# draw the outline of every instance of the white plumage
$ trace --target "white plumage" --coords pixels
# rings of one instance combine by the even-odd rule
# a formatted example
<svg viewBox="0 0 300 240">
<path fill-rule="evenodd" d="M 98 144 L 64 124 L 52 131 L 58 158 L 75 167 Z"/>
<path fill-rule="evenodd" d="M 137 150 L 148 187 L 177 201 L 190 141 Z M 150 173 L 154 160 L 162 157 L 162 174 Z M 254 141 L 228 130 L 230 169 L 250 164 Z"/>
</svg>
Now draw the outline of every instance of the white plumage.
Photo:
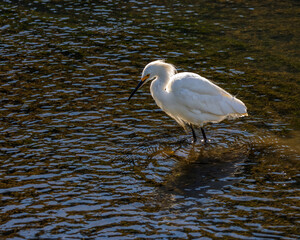
<svg viewBox="0 0 300 240">
<path fill-rule="evenodd" d="M 141 81 L 131 94 L 128 100 L 132 97 L 139 87 L 143 86 L 148 81 L 153 80 L 150 87 L 151 94 L 158 106 L 165 112 L 179 123 L 183 127 L 189 125 L 192 129 L 194 141 L 196 141 L 196 136 L 192 126 L 200 126 L 205 141 L 207 140 L 203 129 L 203 125 L 208 122 L 219 122 L 227 118 L 232 119 L 244 116 L 247 116 L 247 109 L 244 103 L 224 90 L 205 78 L 200 76 L 197 74 L 188 72 L 178 73 L 173 65 L 166 63 L 161 60 L 157 60 L 150 63 L 144 68 Z"/>
</svg>

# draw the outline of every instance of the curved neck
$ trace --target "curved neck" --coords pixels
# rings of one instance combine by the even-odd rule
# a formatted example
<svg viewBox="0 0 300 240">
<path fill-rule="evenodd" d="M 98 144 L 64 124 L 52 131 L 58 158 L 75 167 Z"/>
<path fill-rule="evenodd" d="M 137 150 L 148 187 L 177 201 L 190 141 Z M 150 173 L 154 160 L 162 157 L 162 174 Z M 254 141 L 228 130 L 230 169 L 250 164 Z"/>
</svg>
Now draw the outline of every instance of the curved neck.
<svg viewBox="0 0 300 240">
<path fill-rule="evenodd" d="M 167 85 L 169 80 L 169 76 L 167 74 L 166 72 L 166 74 L 158 76 L 157 79 L 153 80 L 151 84 L 151 90 L 155 90 L 156 93 L 163 91 L 165 91 L 165 89 Z"/>
<path fill-rule="evenodd" d="M 155 100 L 158 106 L 162 108 L 163 107 L 161 103 L 167 101 L 166 96 L 168 93 L 168 91 L 166 91 L 167 85 L 169 83 L 170 77 L 168 73 L 166 71 L 164 74 L 160 74 L 157 78 L 157 79 L 152 81 L 150 88 L 151 94 L 152 96 Z"/>
<path fill-rule="evenodd" d="M 161 71 L 157 76 L 157 77 L 152 83 L 160 87 L 162 91 L 163 90 L 164 90 L 166 86 L 169 82 L 171 76 L 169 72 L 165 71 Z"/>
</svg>

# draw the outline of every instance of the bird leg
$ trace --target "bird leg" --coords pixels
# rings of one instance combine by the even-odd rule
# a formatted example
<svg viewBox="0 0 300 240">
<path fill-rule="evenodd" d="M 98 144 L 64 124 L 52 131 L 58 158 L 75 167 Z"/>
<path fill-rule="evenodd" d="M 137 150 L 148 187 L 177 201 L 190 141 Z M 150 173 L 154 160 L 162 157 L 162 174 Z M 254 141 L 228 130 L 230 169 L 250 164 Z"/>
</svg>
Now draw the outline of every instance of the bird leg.
<svg viewBox="0 0 300 240">
<path fill-rule="evenodd" d="M 197 138 L 194 130 L 191 124 L 189 125 L 192 131 L 193 138 L 193 142 L 194 144 L 197 140 Z"/>
<path fill-rule="evenodd" d="M 201 126 L 201 130 L 204 140 L 204 142 L 207 143 L 207 138 L 204 130 Z"/>
</svg>

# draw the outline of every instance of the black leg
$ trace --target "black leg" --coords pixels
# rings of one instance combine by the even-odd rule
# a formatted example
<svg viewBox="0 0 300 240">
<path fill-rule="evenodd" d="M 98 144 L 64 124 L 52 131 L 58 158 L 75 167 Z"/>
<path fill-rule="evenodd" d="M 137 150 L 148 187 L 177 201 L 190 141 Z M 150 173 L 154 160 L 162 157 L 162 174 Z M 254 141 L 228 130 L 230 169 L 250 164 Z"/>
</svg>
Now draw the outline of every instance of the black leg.
<svg viewBox="0 0 300 240">
<path fill-rule="evenodd" d="M 204 140 L 204 142 L 207 143 L 207 140 L 205 132 L 203 128 L 201 126 L 201 130 Z"/>
<path fill-rule="evenodd" d="M 191 124 L 189 125 L 192 131 L 193 138 L 193 142 L 194 144 L 197 140 L 197 138 L 194 130 Z"/>
</svg>

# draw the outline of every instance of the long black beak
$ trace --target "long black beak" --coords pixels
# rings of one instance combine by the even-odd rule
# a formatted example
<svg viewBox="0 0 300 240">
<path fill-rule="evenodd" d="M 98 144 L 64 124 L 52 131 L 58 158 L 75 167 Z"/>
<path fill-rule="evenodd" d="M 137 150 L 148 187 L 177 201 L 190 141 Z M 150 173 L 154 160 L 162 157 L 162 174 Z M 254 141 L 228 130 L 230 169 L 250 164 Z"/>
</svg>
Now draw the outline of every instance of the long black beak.
<svg viewBox="0 0 300 240">
<path fill-rule="evenodd" d="M 131 93 L 128 99 L 128 102 L 131 98 L 135 93 L 145 82 L 146 81 L 140 81 L 137 86 Z"/>
</svg>

